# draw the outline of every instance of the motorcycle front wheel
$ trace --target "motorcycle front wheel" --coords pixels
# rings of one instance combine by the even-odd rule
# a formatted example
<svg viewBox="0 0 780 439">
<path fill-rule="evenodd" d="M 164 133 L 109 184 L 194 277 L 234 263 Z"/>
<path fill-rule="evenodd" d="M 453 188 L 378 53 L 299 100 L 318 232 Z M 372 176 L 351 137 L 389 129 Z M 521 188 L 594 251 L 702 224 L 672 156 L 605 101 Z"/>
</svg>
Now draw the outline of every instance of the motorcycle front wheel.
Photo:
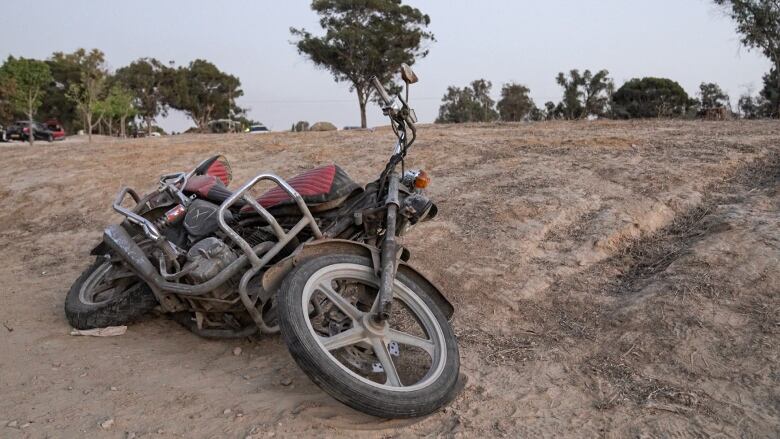
<svg viewBox="0 0 780 439">
<path fill-rule="evenodd" d="M 278 293 L 279 319 L 281 332 L 293 358 L 313 382 L 339 401 L 357 410 L 383 418 L 415 417 L 431 413 L 447 403 L 455 396 L 459 371 L 459 353 L 456 339 L 448 321 L 425 288 L 399 272 L 396 277 L 390 318 L 379 325 L 371 319 L 371 311 L 375 306 L 379 283 L 369 258 L 347 254 L 334 254 L 317 257 L 298 266 L 286 277 Z"/>
</svg>

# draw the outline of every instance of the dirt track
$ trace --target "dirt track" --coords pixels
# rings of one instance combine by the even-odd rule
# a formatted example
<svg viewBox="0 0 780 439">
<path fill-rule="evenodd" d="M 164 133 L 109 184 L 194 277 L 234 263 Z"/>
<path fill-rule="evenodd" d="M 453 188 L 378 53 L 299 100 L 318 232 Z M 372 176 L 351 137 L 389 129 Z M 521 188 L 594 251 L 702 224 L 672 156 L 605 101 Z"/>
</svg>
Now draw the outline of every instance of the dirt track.
<svg viewBox="0 0 780 439">
<path fill-rule="evenodd" d="M 4 159 L 0 174 L 0 354 L 0 437 L 197 437 L 338 436 L 342 437 L 481 436 L 657 437 L 678 435 L 779 437 L 780 426 L 780 124 L 774 122 L 599 122 L 423 127 L 408 164 L 425 168 L 433 176 L 431 194 L 439 205 L 439 218 L 419 226 L 406 240 L 414 263 L 440 284 L 457 307 L 455 327 L 460 340 L 464 389 L 450 407 L 422 420 L 388 421 L 361 415 L 327 397 L 297 369 L 278 336 L 234 342 L 205 341 L 160 316 L 132 326 L 124 337 L 105 338 L 71 337 L 61 306 L 71 282 L 89 265 L 88 250 L 96 243 L 105 224 L 116 220 L 108 205 L 122 183 L 147 190 L 160 173 L 187 169 L 212 152 L 224 152 L 233 164 L 236 183 L 266 169 L 286 176 L 334 159 L 363 183 L 379 171 L 392 145 L 390 131 L 214 136 L 182 136 L 122 141 L 99 139 L 91 145 L 76 140 L 61 144 L 0 144 Z M 110 430 L 99 427 L 107 418 L 115 420 Z"/>
</svg>

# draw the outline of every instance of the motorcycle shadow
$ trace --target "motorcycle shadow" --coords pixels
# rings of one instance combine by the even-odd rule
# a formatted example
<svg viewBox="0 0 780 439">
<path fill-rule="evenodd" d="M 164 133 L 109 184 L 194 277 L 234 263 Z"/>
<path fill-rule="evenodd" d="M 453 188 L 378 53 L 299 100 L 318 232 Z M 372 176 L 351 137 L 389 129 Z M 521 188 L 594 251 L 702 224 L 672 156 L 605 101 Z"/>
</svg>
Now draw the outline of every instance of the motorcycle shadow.
<svg viewBox="0 0 780 439">
<path fill-rule="evenodd" d="M 296 365 L 279 335 L 255 335 L 239 339 L 207 339 L 200 337 L 166 316 L 150 317 L 131 326 L 131 331 L 139 333 L 144 340 L 157 339 L 155 350 L 163 350 L 167 356 L 179 357 L 178 362 L 197 374 L 201 383 L 208 382 L 211 389 L 209 397 L 215 400 L 230 400 L 241 394 L 241 407 L 246 413 L 253 412 L 260 418 L 276 420 L 285 419 L 291 422 L 319 423 L 323 426 L 341 430 L 370 431 L 394 430 L 411 427 L 441 416 L 444 410 L 423 417 L 403 419 L 387 419 L 364 414 L 335 400 L 312 382 Z M 469 379 L 461 372 L 458 380 L 456 396 L 461 394 Z M 167 334 L 161 340 L 160 334 Z M 218 396 L 214 392 L 224 393 Z"/>
</svg>

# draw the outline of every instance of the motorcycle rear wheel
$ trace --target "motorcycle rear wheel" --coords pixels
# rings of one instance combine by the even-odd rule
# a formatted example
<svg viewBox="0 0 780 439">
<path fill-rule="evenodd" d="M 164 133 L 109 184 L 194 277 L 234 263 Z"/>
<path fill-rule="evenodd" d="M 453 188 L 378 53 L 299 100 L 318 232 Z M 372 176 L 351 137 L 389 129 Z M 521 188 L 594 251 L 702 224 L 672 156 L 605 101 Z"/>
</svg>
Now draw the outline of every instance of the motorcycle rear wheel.
<svg viewBox="0 0 780 439">
<path fill-rule="evenodd" d="M 379 325 L 372 322 L 370 311 L 375 302 L 379 281 L 368 258 L 346 254 L 337 254 L 317 257 L 295 268 L 285 279 L 278 293 L 279 319 L 281 332 L 293 358 L 310 379 L 337 400 L 357 410 L 382 418 L 402 418 L 422 416 L 433 412 L 452 400 L 456 393 L 459 373 L 459 355 L 457 342 L 449 322 L 425 289 L 401 273 L 396 275 L 393 304 L 390 321 Z"/>
<path fill-rule="evenodd" d="M 74 283 L 67 294 L 64 307 L 67 320 L 74 329 L 88 329 L 124 325 L 140 318 L 152 310 L 157 305 L 157 301 L 149 286 L 132 274 L 125 274 L 117 279 L 112 278 L 121 268 L 100 255 L 93 265 L 86 270 Z"/>
</svg>

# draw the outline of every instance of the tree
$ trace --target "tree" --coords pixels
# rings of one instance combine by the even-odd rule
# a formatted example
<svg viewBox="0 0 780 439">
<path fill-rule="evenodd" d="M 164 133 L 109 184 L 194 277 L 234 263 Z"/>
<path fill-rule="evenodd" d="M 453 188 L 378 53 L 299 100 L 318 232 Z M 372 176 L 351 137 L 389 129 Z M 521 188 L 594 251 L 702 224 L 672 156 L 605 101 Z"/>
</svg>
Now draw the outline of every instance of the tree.
<svg viewBox="0 0 780 439">
<path fill-rule="evenodd" d="M 705 112 L 711 109 L 722 108 L 726 108 L 730 107 L 729 101 L 729 97 L 720 87 L 720 86 L 714 83 L 703 83 L 700 84 L 699 98 L 700 96 L 701 111 Z"/>
<path fill-rule="evenodd" d="M 644 77 L 631 79 L 622 85 L 614 94 L 612 98 L 614 116 L 621 118 L 648 118 L 681 116 L 686 113 L 689 97 L 679 83 L 667 78 Z"/>
<path fill-rule="evenodd" d="M 314 64 L 331 72 L 336 82 L 349 82 L 357 95 L 360 111 L 361 127 L 366 128 L 366 105 L 372 91 L 369 79 L 374 75 L 384 84 L 393 84 L 391 80 L 402 63 L 412 65 L 416 59 L 427 56 L 426 43 L 435 41 L 432 33 L 425 31 L 431 19 L 418 9 L 402 4 L 401 0 L 314 0 L 310 6 L 320 17 L 320 25 L 325 31 L 325 35 L 318 37 L 303 29 L 290 28 L 299 53 L 308 57 Z"/>
<path fill-rule="evenodd" d="M 547 101 L 545 104 L 544 115 L 546 120 L 552 120 L 561 117 L 562 113 L 562 104 L 559 103 L 558 105 L 551 101 Z"/>
<path fill-rule="evenodd" d="M 185 67 L 177 68 L 167 99 L 171 107 L 185 112 L 195 123 L 201 132 L 206 131 L 209 122 L 213 119 L 228 118 L 242 114 L 244 110 L 235 105 L 235 99 L 243 95 L 240 80 L 235 76 L 222 72 L 213 64 L 205 60 L 197 59 Z"/>
<path fill-rule="evenodd" d="M 606 116 L 611 98 L 614 91 L 614 85 L 611 79 L 608 77 L 609 73 L 605 68 L 593 75 L 589 70 L 585 70 L 582 77 L 583 92 L 584 100 L 583 105 L 585 117 L 592 116 L 602 117 Z"/>
<path fill-rule="evenodd" d="M 470 87 L 459 88 L 452 86 L 448 87 L 447 92 L 442 99 L 443 104 L 440 106 L 439 113 L 436 123 L 488 122 L 496 119 L 499 115 L 494 108 L 494 102 L 489 95 L 492 83 L 483 79 L 479 79 L 472 82 Z"/>
<path fill-rule="evenodd" d="M 76 104 L 68 95 L 70 84 L 77 83 L 81 81 L 81 67 L 77 61 L 78 57 L 73 54 L 67 54 L 60 52 L 56 52 L 44 62 L 49 66 L 53 79 L 48 85 L 39 112 L 46 117 L 56 117 L 68 132 L 74 132 L 78 129 L 84 128 L 80 120 L 79 111 Z"/>
<path fill-rule="evenodd" d="M 774 71 L 780 71 L 780 3 L 776 0 L 713 0 L 716 4 L 722 6 L 736 23 L 738 32 L 742 37 L 741 42 L 749 48 L 755 48 L 761 50 L 772 62 Z M 780 99 L 775 101 L 771 101 L 774 106 L 772 114 L 780 118 Z M 774 90 L 780 90 L 780 75 L 774 75 Z"/>
<path fill-rule="evenodd" d="M 14 108 L 12 103 L 12 99 L 16 92 L 16 85 L 12 78 L 7 77 L 2 74 L 2 68 L 0 68 L 0 123 L 4 123 L 12 118 L 14 113 Z"/>
<path fill-rule="evenodd" d="M 777 118 L 780 117 L 780 81 L 777 68 L 772 68 L 768 74 L 764 75 L 763 80 L 764 86 L 760 93 L 760 97 L 764 104 L 764 109 L 762 112 L 765 117 Z"/>
<path fill-rule="evenodd" d="M 518 121 L 527 120 L 534 110 L 538 110 L 534 102 L 529 95 L 530 89 L 524 85 L 513 83 L 509 83 L 502 86 L 501 97 L 497 105 L 501 120 L 506 121 Z"/>
<path fill-rule="evenodd" d="M 309 130 L 310 125 L 308 121 L 298 121 L 297 123 L 293 124 L 292 128 L 292 132 L 304 132 Z"/>
<path fill-rule="evenodd" d="M 11 92 L 8 96 L 11 107 L 15 112 L 26 113 L 29 123 L 29 129 L 28 138 L 31 146 L 34 145 L 34 116 L 40 105 L 45 88 L 52 80 L 51 73 L 46 63 L 37 60 L 21 58 L 15 58 L 10 55 L 0 70 L 0 75 L 5 83 L 14 85 L 7 85 L 6 90 Z"/>
<path fill-rule="evenodd" d="M 173 76 L 173 70 L 154 58 L 141 58 L 124 67 L 117 70 L 115 74 L 117 81 L 126 89 L 132 91 L 135 98 L 135 104 L 139 115 L 144 121 L 150 135 L 152 131 L 152 125 L 158 115 L 166 116 L 168 107 L 166 96 L 172 84 Z"/>
<path fill-rule="evenodd" d="M 84 49 L 80 49 L 70 55 L 65 55 L 72 57 L 74 62 L 80 67 L 80 81 L 76 83 L 71 83 L 67 94 L 76 105 L 84 120 L 84 126 L 88 134 L 89 142 L 92 142 L 92 129 L 99 123 L 93 123 L 93 118 L 97 106 L 103 92 L 108 73 L 105 65 L 104 53 L 97 49 L 93 49 L 87 53 Z"/>
<path fill-rule="evenodd" d="M 561 103 L 562 116 L 566 119 L 579 119 L 585 114 L 585 110 L 582 105 L 581 101 L 583 93 L 579 88 L 585 83 L 580 73 L 576 68 L 570 71 L 568 79 L 563 72 L 559 73 L 556 79 L 557 83 L 563 88 L 563 97 Z"/>
<path fill-rule="evenodd" d="M 772 110 L 768 104 L 768 102 L 760 96 L 754 97 L 747 93 L 740 97 L 738 104 L 738 109 L 742 118 L 747 119 L 758 119 L 764 117 L 770 116 Z"/>
<path fill-rule="evenodd" d="M 119 122 L 119 133 L 122 138 L 126 137 L 126 131 L 127 119 L 134 117 L 137 113 L 134 103 L 135 99 L 132 93 L 118 85 L 114 85 L 110 90 L 106 98 L 99 103 L 99 110 L 108 123 L 109 130 L 108 134 L 113 136 L 112 128 L 114 120 Z"/>
<path fill-rule="evenodd" d="M 606 115 L 608 106 L 614 87 L 607 70 L 601 70 L 594 74 L 588 69 L 581 73 L 576 68 L 569 72 L 568 78 L 562 71 L 558 74 L 556 81 L 563 89 L 563 98 L 560 105 L 562 117 L 569 120 L 585 118 L 591 115 L 601 117 Z"/>
</svg>

